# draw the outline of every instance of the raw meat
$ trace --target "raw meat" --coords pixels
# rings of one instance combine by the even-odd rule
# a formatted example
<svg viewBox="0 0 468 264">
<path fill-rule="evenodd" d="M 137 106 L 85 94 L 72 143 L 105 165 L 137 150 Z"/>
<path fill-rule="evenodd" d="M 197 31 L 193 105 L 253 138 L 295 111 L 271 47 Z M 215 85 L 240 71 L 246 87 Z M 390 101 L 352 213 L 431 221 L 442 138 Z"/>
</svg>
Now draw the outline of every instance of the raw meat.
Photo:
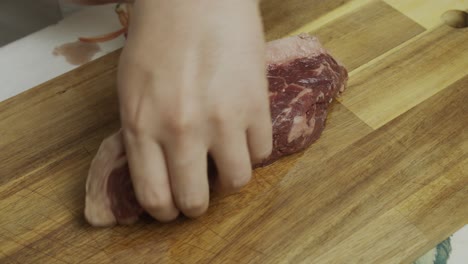
<svg viewBox="0 0 468 264">
<path fill-rule="evenodd" d="M 267 43 L 267 55 L 270 107 L 273 125 L 273 151 L 269 158 L 259 164 L 254 164 L 254 168 L 268 165 L 282 157 L 303 150 L 319 138 L 324 128 L 329 104 L 344 91 L 348 76 L 346 69 L 329 55 L 316 38 L 305 34 L 274 41 Z M 136 221 L 144 211 L 139 204 L 135 196 L 128 167 L 120 131 L 103 141 L 91 165 L 86 186 L 86 195 L 85 216 L 89 223 L 96 226 L 105 226 L 117 223 L 122 224 L 130 224 Z"/>
</svg>

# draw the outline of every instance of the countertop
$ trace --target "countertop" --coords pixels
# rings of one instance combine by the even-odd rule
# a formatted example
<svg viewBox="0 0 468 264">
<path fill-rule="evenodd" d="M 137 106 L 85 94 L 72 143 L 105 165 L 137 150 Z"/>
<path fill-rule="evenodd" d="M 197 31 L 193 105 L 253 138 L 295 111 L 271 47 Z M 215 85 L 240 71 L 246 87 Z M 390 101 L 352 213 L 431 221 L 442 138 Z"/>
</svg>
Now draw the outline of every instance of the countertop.
<svg viewBox="0 0 468 264">
<path fill-rule="evenodd" d="M 4 46 L 0 47 L 0 79 L 2 82 L 2 87 L 0 90 L 0 102 L 60 75 L 70 71 L 78 67 L 80 65 L 71 65 L 61 56 L 54 56 L 53 53 L 54 48 L 65 43 L 76 41 L 78 37 L 99 35 L 117 30 L 122 27 L 121 26 L 114 11 L 114 5 L 86 7 L 78 12 L 71 13 L 58 23 L 50 26 Z M 101 51 L 95 55 L 93 59 L 96 59 L 123 46 L 125 38 L 121 37 L 114 40 L 100 44 Z"/>
</svg>

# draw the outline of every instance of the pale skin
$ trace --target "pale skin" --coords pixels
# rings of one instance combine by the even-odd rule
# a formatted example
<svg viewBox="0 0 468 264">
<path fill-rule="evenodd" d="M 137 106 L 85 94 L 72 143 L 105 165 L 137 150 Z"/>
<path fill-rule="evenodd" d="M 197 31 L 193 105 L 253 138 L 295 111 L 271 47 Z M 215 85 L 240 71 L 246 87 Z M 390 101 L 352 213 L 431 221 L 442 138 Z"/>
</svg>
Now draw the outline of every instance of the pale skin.
<svg viewBox="0 0 468 264">
<path fill-rule="evenodd" d="M 209 188 L 207 172 L 207 154 L 212 155 L 218 170 L 218 176 L 215 181 L 214 189 L 224 193 L 235 192 L 248 183 L 252 175 L 251 164 L 267 157 L 272 150 L 272 130 L 268 100 L 267 81 L 265 75 L 265 45 L 257 0 L 200 0 L 196 1 L 174 0 L 139 0 L 135 2 L 127 41 L 120 58 L 118 73 L 118 90 L 123 134 L 136 196 L 143 208 L 157 220 L 165 222 L 173 220 L 181 213 L 189 217 L 198 217 L 207 210 L 209 203 Z"/>
</svg>

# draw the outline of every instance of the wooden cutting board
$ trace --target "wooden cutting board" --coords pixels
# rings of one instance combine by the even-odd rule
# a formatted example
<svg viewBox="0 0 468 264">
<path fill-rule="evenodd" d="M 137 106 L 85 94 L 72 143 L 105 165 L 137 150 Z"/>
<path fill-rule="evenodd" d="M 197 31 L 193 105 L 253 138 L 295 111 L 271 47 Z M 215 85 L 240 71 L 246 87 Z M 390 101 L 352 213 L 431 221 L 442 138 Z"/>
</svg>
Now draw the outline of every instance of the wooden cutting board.
<svg viewBox="0 0 468 264">
<path fill-rule="evenodd" d="M 180 219 L 170 224 L 161 224 L 146 218 L 132 226 L 121 226 L 104 229 L 90 227 L 83 218 L 84 188 L 89 164 L 102 139 L 119 127 L 115 85 L 118 52 L 113 53 L 1 103 L 0 112 L 0 263 L 296 263 L 409 263 L 468 222 L 468 29 L 455 29 L 441 24 L 439 17 L 445 10 L 455 8 L 468 9 L 468 0 L 419 0 L 409 1 L 333 0 L 323 1 L 287 0 L 271 0 L 262 2 L 266 33 L 269 40 L 300 32 L 311 32 L 319 37 L 325 46 L 350 69 L 349 88 L 338 102 L 333 105 L 324 134 L 318 142 L 304 152 L 284 159 L 268 167 L 256 170 L 252 182 L 238 194 L 223 198 L 214 196 L 207 214 L 196 220 Z"/>
</svg>

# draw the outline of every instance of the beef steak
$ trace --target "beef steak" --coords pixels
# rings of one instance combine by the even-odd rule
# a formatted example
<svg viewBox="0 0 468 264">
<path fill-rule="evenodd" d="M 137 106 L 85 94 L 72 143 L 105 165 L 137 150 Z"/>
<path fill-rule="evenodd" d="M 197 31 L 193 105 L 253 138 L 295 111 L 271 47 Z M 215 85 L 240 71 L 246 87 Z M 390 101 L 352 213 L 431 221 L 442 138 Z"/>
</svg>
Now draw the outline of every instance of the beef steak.
<svg viewBox="0 0 468 264">
<path fill-rule="evenodd" d="M 254 164 L 254 168 L 268 165 L 284 156 L 301 151 L 306 148 L 319 138 L 324 128 L 329 104 L 344 91 L 348 76 L 346 69 L 336 61 L 329 54 L 320 44 L 316 38 L 305 34 L 278 40 L 267 43 L 267 55 L 270 107 L 273 126 L 273 150 L 270 156 L 262 163 Z M 130 224 L 136 221 L 144 211 L 138 203 L 133 188 L 122 139 L 120 131 L 104 140 L 91 164 L 86 186 L 86 195 L 85 216 L 89 223 L 96 226 L 108 226 L 116 223 L 123 224 Z"/>
</svg>

